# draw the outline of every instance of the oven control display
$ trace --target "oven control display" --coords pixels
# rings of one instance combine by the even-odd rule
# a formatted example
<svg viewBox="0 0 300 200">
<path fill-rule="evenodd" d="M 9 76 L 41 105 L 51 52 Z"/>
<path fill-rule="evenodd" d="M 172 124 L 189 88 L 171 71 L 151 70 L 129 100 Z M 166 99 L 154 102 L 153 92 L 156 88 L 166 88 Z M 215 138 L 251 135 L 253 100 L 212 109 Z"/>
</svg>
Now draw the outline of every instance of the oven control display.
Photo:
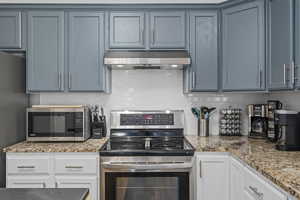
<svg viewBox="0 0 300 200">
<path fill-rule="evenodd" d="M 125 126 L 134 126 L 155 125 L 174 125 L 174 115 L 172 114 L 121 114 L 120 117 L 120 125 Z"/>
</svg>

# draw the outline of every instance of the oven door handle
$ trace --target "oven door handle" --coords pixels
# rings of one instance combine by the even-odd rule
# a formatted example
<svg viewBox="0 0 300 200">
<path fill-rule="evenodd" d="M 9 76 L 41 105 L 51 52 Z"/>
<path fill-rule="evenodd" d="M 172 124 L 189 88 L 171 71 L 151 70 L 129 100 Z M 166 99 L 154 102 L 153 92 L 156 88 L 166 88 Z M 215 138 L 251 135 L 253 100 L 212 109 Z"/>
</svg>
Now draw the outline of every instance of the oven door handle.
<svg viewBox="0 0 300 200">
<path fill-rule="evenodd" d="M 173 163 L 172 162 L 168 163 L 147 164 L 133 163 L 132 164 L 126 163 L 104 162 L 100 164 L 103 166 L 101 167 L 108 169 L 117 169 L 135 171 L 156 170 L 177 170 L 188 169 L 188 170 L 192 168 L 192 163 L 187 162 L 183 162 Z"/>
</svg>

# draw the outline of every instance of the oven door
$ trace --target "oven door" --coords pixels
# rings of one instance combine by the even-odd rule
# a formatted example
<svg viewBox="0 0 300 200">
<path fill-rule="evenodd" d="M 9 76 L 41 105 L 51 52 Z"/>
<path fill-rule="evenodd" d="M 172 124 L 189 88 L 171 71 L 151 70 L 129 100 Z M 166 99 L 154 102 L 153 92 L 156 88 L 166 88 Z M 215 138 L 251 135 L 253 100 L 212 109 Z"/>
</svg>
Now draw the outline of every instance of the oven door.
<svg viewBox="0 0 300 200">
<path fill-rule="evenodd" d="M 157 162 L 153 163 L 149 162 L 148 163 L 142 162 L 101 162 L 101 199 L 104 200 L 156 200 L 164 200 L 168 199 L 177 200 L 190 200 L 190 175 L 192 164 L 184 162 Z"/>
<path fill-rule="evenodd" d="M 62 112 L 40 111 L 34 111 L 30 112 L 27 112 L 27 141 L 67 141 L 72 140 L 77 137 L 82 137 L 84 128 L 83 123 L 84 123 L 83 118 L 83 112 Z"/>
</svg>

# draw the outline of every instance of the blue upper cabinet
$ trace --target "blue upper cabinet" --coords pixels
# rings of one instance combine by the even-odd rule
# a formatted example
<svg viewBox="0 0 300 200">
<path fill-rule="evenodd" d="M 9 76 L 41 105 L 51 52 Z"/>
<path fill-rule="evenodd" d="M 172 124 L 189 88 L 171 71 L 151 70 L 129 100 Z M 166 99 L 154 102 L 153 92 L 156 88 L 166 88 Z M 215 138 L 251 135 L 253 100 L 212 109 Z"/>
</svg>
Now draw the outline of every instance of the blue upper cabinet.
<svg viewBox="0 0 300 200">
<path fill-rule="evenodd" d="M 240 91 L 262 90 L 265 89 L 265 44 L 264 8 L 264 2 L 259 0 L 252 2 L 243 4 L 224 9 L 223 12 L 223 83 L 223 91 L 233 91 L 235 90 Z"/>
<path fill-rule="evenodd" d="M 21 12 L 17 11 L 0 11 L 0 49 L 18 49 L 22 48 L 21 35 Z"/>
<path fill-rule="evenodd" d="M 143 12 L 111 12 L 109 18 L 109 47 L 111 48 L 128 49 L 132 49 L 145 48 L 145 13 Z"/>
<path fill-rule="evenodd" d="M 171 49 L 186 49 L 186 19 L 185 15 L 186 15 L 184 11 L 166 11 L 162 12 L 150 12 L 150 48 Z"/>
<path fill-rule="evenodd" d="M 299 90 L 300 86 L 300 1 L 298 0 L 296 1 L 295 2 L 295 22 L 295 42 L 295 64 L 294 68 L 295 72 L 295 85 Z"/>
<path fill-rule="evenodd" d="M 268 85 L 270 90 L 287 89 L 292 89 L 294 84 L 293 74 L 294 70 L 293 56 L 294 40 L 293 19 L 294 15 L 293 8 L 293 0 L 270 0 L 269 3 L 269 64 Z"/>
<path fill-rule="evenodd" d="M 28 40 L 27 63 L 27 89 L 29 92 L 44 91 L 62 91 L 64 88 L 63 78 L 64 68 L 64 12 L 58 11 L 28 11 Z"/>
<path fill-rule="evenodd" d="M 104 48 L 104 17 L 103 13 L 95 12 L 70 12 L 69 15 L 68 48 L 69 53 L 68 54 L 68 91 L 105 91 L 105 83 L 106 79 L 105 74 L 105 67 L 103 62 Z"/>
<path fill-rule="evenodd" d="M 218 91 L 218 16 L 216 11 L 194 11 L 190 13 L 190 51 L 192 62 L 190 73 L 190 79 L 191 91 Z"/>
</svg>

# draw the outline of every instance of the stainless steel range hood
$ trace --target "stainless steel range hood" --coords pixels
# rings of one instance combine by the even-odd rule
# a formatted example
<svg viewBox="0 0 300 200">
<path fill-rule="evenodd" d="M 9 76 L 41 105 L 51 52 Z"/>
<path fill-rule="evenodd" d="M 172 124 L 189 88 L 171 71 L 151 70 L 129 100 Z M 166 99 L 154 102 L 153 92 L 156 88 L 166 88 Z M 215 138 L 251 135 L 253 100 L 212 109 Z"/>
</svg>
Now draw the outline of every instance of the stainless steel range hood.
<svg viewBox="0 0 300 200">
<path fill-rule="evenodd" d="M 106 51 L 104 58 L 104 65 L 108 65 L 114 69 L 183 69 L 183 67 L 191 63 L 190 57 L 186 51 Z"/>
</svg>

